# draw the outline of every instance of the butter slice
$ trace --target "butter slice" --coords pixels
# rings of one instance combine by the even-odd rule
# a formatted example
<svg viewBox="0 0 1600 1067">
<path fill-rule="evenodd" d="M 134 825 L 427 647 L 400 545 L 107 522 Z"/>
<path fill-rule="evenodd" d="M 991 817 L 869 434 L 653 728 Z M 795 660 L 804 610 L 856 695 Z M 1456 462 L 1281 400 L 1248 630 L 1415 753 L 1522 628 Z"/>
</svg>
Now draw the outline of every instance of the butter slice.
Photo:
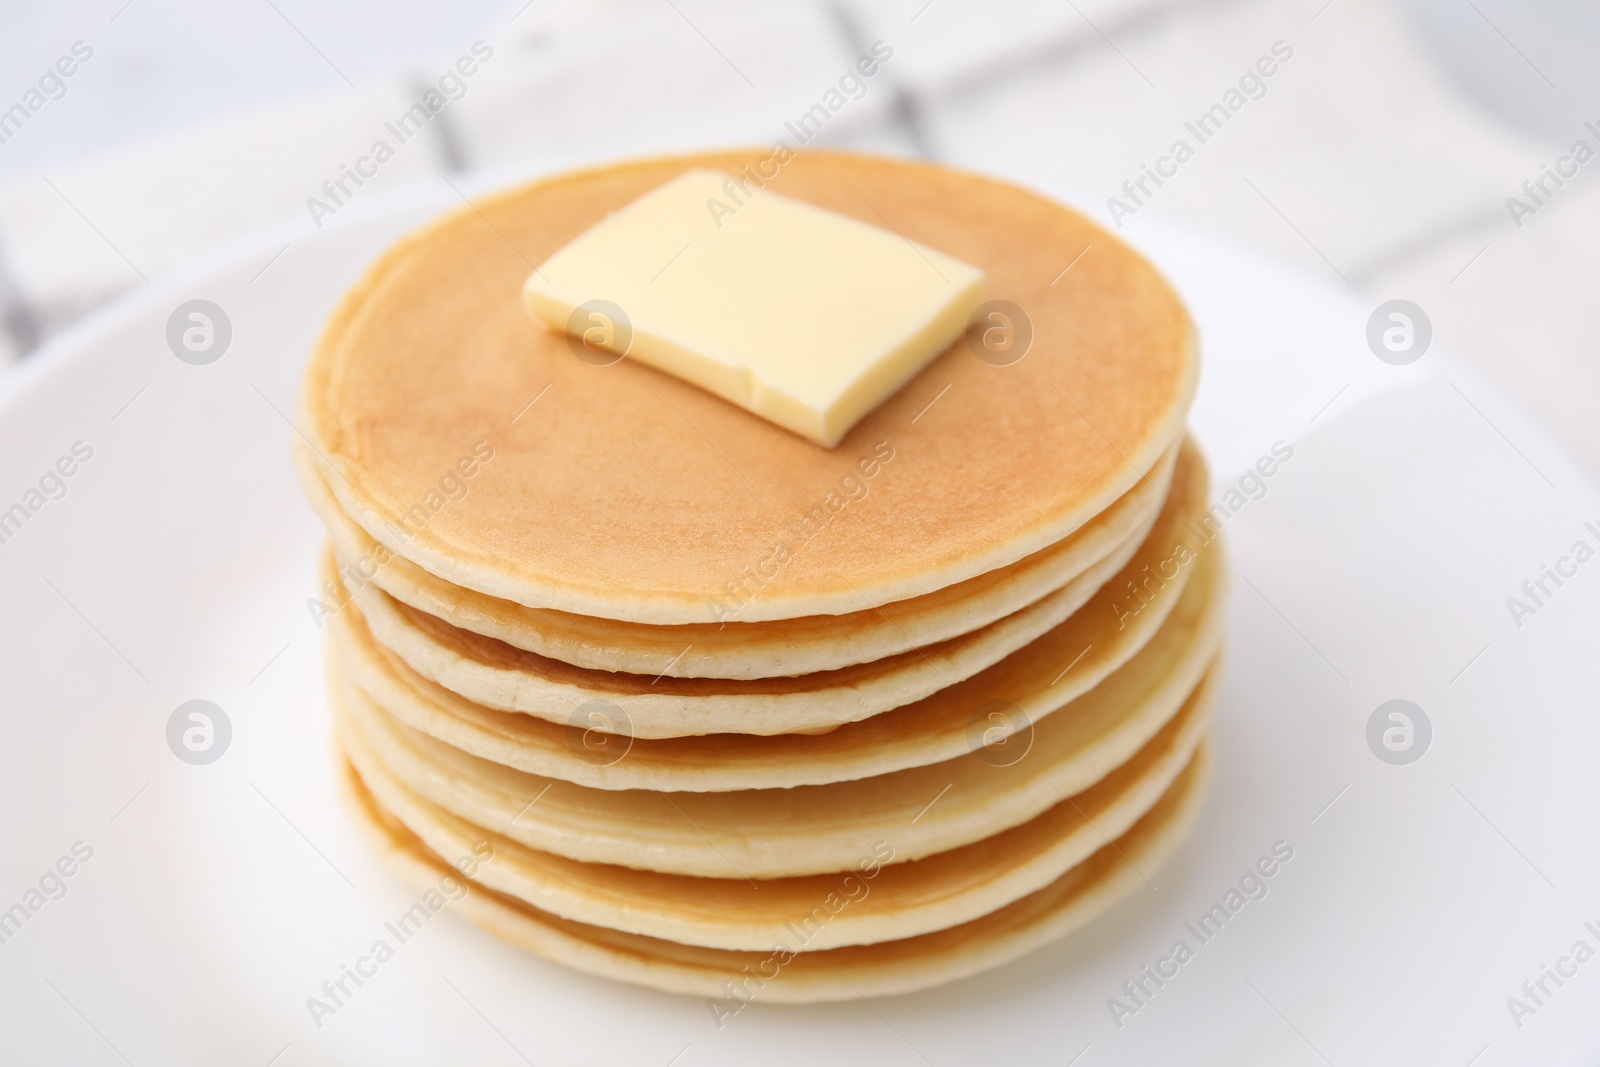
<svg viewBox="0 0 1600 1067">
<path fill-rule="evenodd" d="M 628 348 L 622 354 L 679 377 L 820 444 L 831 448 L 862 418 L 962 335 L 983 294 L 983 271 L 895 233 L 746 183 L 743 189 L 722 173 L 693 169 L 603 219 L 546 260 L 528 278 L 523 291 L 526 310 L 559 332 L 574 329 Z M 590 317 L 572 314 L 581 304 L 606 300 L 622 310 L 632 328 L 589 331 Z"/>
</svg>

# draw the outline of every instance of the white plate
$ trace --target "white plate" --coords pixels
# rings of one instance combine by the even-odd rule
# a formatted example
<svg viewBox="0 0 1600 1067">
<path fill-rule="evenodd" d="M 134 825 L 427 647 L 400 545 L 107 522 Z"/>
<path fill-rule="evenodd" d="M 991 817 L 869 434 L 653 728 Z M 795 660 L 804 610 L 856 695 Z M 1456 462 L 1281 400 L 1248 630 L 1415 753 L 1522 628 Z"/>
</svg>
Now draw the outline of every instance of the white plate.
<svg viewBox="0 0 1600 1067">
<path fill-rule="evenodd" d="M 7 1062 L 255 1064 L 566 1063 L 1188 1063 L 1481 1064 L 1577 1061 L 1600 1050 L 1600 962 L 1589 962 L 1517 1020 L 1506 1004 L 1581 939 L 1600 951 L 1600 851 L 1595 850 L 1600 561 L 1589 561 L 1518 628 L 1505 602 L 1578 539 L 1600 548 L 1600 502 L 1582 470 L 1483 381 L 1436 350 L 1405 369 L 1377 361 L 1363 339 L 1370 306 L 1247 253 L 1141 221 L 1134 235 L 1180 286 L 1201 324 L 1207 360 L 1194 423 L 1219 475 L 1216 496 L 1281 439 L 1294 453 L 1225 524 L 1236 573 L 1214 790 L 1195 837 L 1146 889 L 1091 929 L 997 972 L 917 996 L 801 1010 L 756 1004 L 718 1028 L 706 1003 L 593 980 L 519 952 L 442 913 L 319 1027 L 306 1002 L 374 943 L 414 896 L 377 866 L 338 810 L 332 786 L 319 635 L 306 606 L 320 537 L 288 466 L 291 415 L 304 352 L 340 291 L 392 237 L 454 201 L 449 190 L 391 204 L 293 246 L 261 273 L 286 238 L 268 240 L 185 278 L 147 288 L 54 346 L 0 396 L 0 510 L 10 506 L 80 439 L 94 454 L 0 551 L 0 791 L 0 909 L 12 906 L 78 841 L 93 853 L 0 949 L 0 1033 Z M 1418 763 L 1392 767 L 1368 750 L 1367 718 L 1392 697 L 1416 701 L 1432 721 L 1432 747 Z M 192 297 L 215 301 L 232 321 L 231 347 L 210 366 L 180 363 L 164 338 L 169 314 Z M 220 704 L 233 727 L 230 748 L 209 766 L 181 763 L 165 740 L 169 716 L 192 698 Z M 1187 928 L 1280 840 L 1294 857 L 1203 947 Z M 1107 1002 L 1182 937 L 1196 954 L 1119 1028 Z"/>
</svg>

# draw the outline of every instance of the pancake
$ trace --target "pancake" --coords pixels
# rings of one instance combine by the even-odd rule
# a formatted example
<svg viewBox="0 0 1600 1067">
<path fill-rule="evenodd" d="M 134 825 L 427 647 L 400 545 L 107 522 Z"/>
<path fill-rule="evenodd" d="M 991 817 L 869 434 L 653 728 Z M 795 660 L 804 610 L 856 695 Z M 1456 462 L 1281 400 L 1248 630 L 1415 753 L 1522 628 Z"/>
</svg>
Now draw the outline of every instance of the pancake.
<svg viewBox="0 0 1600 1067">
<path fill-rule="evenodd" d="M 788 160 L 769 186 L 778 193 L 889 228 L 984 269 L 990 295 L 1024 307 L 1033 335 L 1024 359 L 1004 367 L 983 362 L 959 341 L 859 423 L 834 450 L 822 448 L 689 384 L 626 359 L 603 368 L 586 363 L 524 313 L 517 296 L 529 269 L 602 217 L 691 167 L 737 171 L 764 153 L 713 153 L 634 162 L 550 178 L 471 204 L 400 241 L 375 262 L 333 313 L 311 355 L 301 395 L 299 425 L 341 509 L 383 544 L 449 583 L 531 607 L 661 626 L 710 621 L 735 585 L 760 572 L 737 617 L 746 622 L 848 613 L 933 592 L 1016 562 L 1061 541 L 1125 494 L 1179 438 L 1199 367 L 1192 325 L 1177 296 L 1152 266 L 1106 230 L 1045 197 L 993 180 L 921 163 L 808 151 Z M 1050 284 L 1084 250 L 1067 286 Z"/>
<path fill-rule="evenodd" d="M 521 772 L 471 756 L 397 722 L 347 681 L 334 681 L 336 720 L 351 719 L 391 774 L 421 796 L 472 823 L 536 849 L 576 860 L 700 877 L 763 879 L 832 872 L 848 868 L 880 840 L 893 840 L 902 861 L 958 848 L 1028 821 L 1066 797 L 1090 787 L 1129 759 L 1175 715 L 1203 716 L 1216 689 L 1215 648 L 1168 649 L 1163 661 L 1135 659 L 1072 704 L 1070 710 L 1048 716 L 1032 728 L 1031 743 L 1013 763 L 994 759 L 989 748 L 928 765 L 863 779 L 797 788 L 673 794 L 640 790 L 597 790 Z"/>
<path fill-rule="evenodd" d="M 1063 623 L 1126 565 L 1141 578 L 1145 567 L 1158 568 L 1190 534 L 1187 527 L 1204 512 L 1206 485 L 1204 469 L 1195 452 L 1183 453 L 1172 487 L 1149 532 L 1139 543 L 1121 546 L 1068 584 L 1021 611 L 959 638 L 871 663 L 793 678 L 741 680 L 659 678 L 584 670 L 452 626 L 431 615 L 403 605 L 369 582 L 350 591 L 377 640 L 422 676 L 488 708 L 525 713 L 566 724 L 595 701 L 608 702 L 610 718 L 627 719 L 633 737 L 658 738 L 714 733 L 780 734 L 819 729 L 857 721 L 924 698 L 975 675 Z"/>
<path fill-rule="evenodd" d="M 736 950 L 761 950 L 788 934 L 789 925 L 808 921 L 830 893 L 855 900 L 834 917 L 823 911 L 807 951 L 911 937 L 975 919 L 1046 886 L 1127 830 L 1159 801 L 1189 763 L 1209 727 L 1209 711 L 1175 718 L 1127 762 L 1087 790 L 1065 799 L 1025 824 L 963 847 L 906 863 L 895 863 L 896 841 L 888 837 L 842 872 L 762 881 L 687 877 L 577 861 L 531 849 L 459 818 L 419 797 L 391 775 L 360 732 L 347 722 L 339 734 L 342 749 L 375 801 L 439 856 L 481 855 L 485 841 L 494 857 L 473 874 L 477 882 L 562 918 L 688 944 Z"/>
<path fill-rule="evenodd" d="M 390 554 L 342 511 L 302 446 L 294 454 L 304 490 L 327 527 L 336 555 L 399 602 L 461 628 L 537 654 L 589 669 L 660 676 L 744 679 L 814 673 L 872 661 L 971 632 L 1029 605 L 1067 583 L 1134 536 L 1156 514 L 1169 487 L 1178 449 L 1169 449 L 1149 475 L 1069 537 L 1013 564 L 922 596 L 844 614 L 786 620 L 650 626 L 534 608 L 477 593 L 441 580 L 403 557 Z"/>
<path fill-rule="evenodd" d="M 452 907 L 475 924 L 506 941 L 589 974 L 670 992 L 712 998 L 711 1009 L 734 1013 L 748 1000 L 775 1003 L 812 1003 L 907 993 L 966 977 L 1008 963 L 1088 923 L 1146 884 L 1188 835 L 1202 803 L 1212 767 L 1209 745 L 1205 743 L 1168 793 L 1128 831 L 1043 889 L 967 923 L 914 937 L 819 951 L 803 951 L 796 936 L 763 951 L 745 952 L 696 947 L 563 919 L 477 884 Z M 373 801 L 347 763 L 339 777 L 350 816 L 386 864 L 417 890 L 436 889 L 442 876 L 461 876 Z"/>
<path fill-rule="evenodd" d="M 1223 622 L 1226 576 L 1221 550 L 1212 548 L 1153 591 L 1141 612 L 1119 618 L 1113 605 L 1127 594 L 1123 574 L 1102 588 L 1092 600 L 1053 631 L 972 678 L 914 703 L 822 734 L 764 736 L 737 734 L 613 741 L 577 727 L 485 708 L 423 678 L 375 641 L 354 606 L 330 619 L 330 669 L 342 673 L 394 718 L 453 747 L 519 770 L 602 789 L 657 789 L 670 792 L 776 788 L 851 780 L 954 758 L 970 750 L 975 712 L 1000 695 L 1017 724 L 1034 723 L 1085 693 L 1147 645 L 1160 629 L 1168 640 L 1214 642 Z"/>
</svg>

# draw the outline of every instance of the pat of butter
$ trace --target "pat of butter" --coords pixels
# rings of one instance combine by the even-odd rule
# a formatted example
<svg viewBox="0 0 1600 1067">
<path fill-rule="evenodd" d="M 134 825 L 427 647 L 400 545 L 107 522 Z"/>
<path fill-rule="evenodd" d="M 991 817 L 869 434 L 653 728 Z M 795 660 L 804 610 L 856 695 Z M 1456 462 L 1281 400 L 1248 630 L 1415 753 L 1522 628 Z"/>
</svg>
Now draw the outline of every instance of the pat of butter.
<svg viewBox="0 0 1600 1067">
<path fill-rule="evenodd" d="M 705 170 L 691 170 L 598 222 L 540 265 L 526 280 L 523 302 L 530 313 L 551 326 L 689 381 L 817 443 L 831 448 L 860 420 L 960 336 L 983 296 L 983 271 L 885 229 Z"/>
</svg>

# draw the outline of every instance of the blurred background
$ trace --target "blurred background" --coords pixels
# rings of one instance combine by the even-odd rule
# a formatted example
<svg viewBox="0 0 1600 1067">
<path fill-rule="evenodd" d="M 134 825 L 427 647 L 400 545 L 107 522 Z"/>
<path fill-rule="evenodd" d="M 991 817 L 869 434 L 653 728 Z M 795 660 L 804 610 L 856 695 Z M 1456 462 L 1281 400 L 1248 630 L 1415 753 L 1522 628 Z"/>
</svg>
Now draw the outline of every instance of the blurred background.
<svg viewBox="0 0 1600 1067">
<path fill-rule="evenodd" d="M 1600 100 L 1600 5 L 1584 0 L 816 0 L 755 4 L 721 0 L 342 0 L 102 0 L 45 4 L 3 0 L 0 12 L 0 378 L 78 320 L 138 286 L 270 229 L 285 249 L 415 183 L 447 181 L 468 190 L 579 162 L 696 146 L 797 140 L 787 131 L 875 41 L 893 50 L 880 73 L 833 114 L 812 143 L 915 155 L 1012 178 L 1056 193 L 1136 239 L 1141 223 L 1160 215 L 1255 245 L 1377 302 L 1404 297 L 1427 311 L 1436 338 L 1487 371 L 1600 472 L 1600 376 L 1594 316 L 1600 274 Z M 1196 149 L 1161 183 L 1136 184 L 1181 137 Z M 443 105 L 414 127 L 395 123 L 432 91 Z M 1201 142 L 1188 127 L 1219 103 L 1233 106 Z"/>
</svg>

